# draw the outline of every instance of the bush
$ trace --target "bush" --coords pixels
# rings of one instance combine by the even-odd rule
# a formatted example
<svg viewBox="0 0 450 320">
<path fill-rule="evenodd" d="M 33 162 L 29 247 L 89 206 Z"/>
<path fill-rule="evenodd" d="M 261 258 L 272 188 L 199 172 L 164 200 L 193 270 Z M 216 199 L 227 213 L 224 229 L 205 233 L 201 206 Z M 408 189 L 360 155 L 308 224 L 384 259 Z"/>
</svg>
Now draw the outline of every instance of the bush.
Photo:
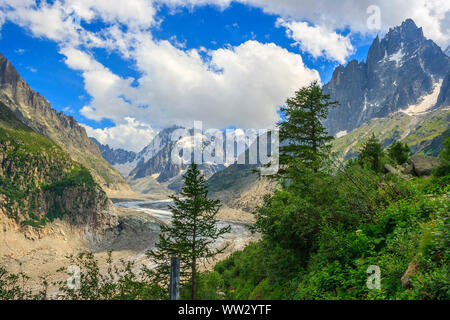
<svg viewBox="0 0 450 320">
<path fill-rule="evenodd" d="M 399 141 L 395 141 L 388 149 L 388 154 L 391 160 L 395 163 L 400 165 L 406 163 L 408 160 L 411 153 L 410 149 L 406 143 L 402 143 Z"/>
</svg>

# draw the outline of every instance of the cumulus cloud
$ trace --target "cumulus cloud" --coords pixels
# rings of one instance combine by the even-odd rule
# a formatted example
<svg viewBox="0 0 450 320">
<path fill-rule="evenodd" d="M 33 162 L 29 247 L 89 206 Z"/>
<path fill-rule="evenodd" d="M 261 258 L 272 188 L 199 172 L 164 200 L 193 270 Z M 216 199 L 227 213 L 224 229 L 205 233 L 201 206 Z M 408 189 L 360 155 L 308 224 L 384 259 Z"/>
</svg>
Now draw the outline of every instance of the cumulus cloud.
<svg viewBox="0 0 450 320">
<path fill-rule="evenodd" d="M 407 18 L 412 18 L 418 25 L 423 27 L 425 36 L 432 39 L 444 48 L 450 44 L 450 30 L 443 27 L 446 23 L 446 15 L 450 10 L 450 1 L 446 0 L 411 0 L 407 1 L 401 0 L 340 0 L 342 1 L 328 0 L 319 1 L 315 0 L 279 0 L 275 1 L 271 0 L 237 0 L 240 2 L 258 7 L 269 13 L 279 15 L 283 18 L 299 21 L 308 21 L 316 25 L 324 27 L 330 30 L 349 28 L 353 33 L 370 34 L 370 35 L 386 31 L 391 27 L 398 25 Z M 380 8 L 381 20 L 381 30 L 374 30 L 369 28 L 367 22 L 368 17 L 367 8 L 372 5 L 376 5 Z"/>
<path fill-rule="evenodd" d="M 348 36 L 345 37 L 335 32 L 320 26 L 311 26 L 306 22 L 287 21 L 281 18 L 277 20 L 276 26 L 281 26 L 286 28 L 286 32 L 289 38 L 295 40 L 295 44 L 299 46 L 304 51 L 309 53 L 316 58 L 324 55 L 327 59 L 337 61 L 342 64 L 345 63 L 346 59 L 354 52 L 354 48 Z"/>
<path fill-rule="evenodd" d="M 120 123 L 113 127 L 101 129 L 95 129 L 87 125 L 83 125 L 85 128 L 88 136 L 96 138 L 100 143 L 108 145 L 113 148 L 121 148 L 127 150 L 138 152 L 140 151 L 153 139 L 157 132 L 150 126 L 135 119 L 127 116 L 122 123 Z"/>
<path fill-rule="evenodd" d="M 82 71 L 86 91 L 93 97 L 90 104 L 79 111 L 88 118 L 96 120 L 107 118 L 118 122 L 126 116 L 131 116 L 156 126 L 167 126 L 175 123 L 191 127 L 193 120 L 202 120 L 205 127 L 217 127 L 221 128 L 231 125 L 246 127 L 263 128 L 272 126 L 278 119 L 277 108 L 297 89 L 313 80 L 320 80 L 317 71 L 306 68 L 303 63 L 301 57 L 273 44 L 264 44 L 254 41 L 248 41 L 238 46 L 215 50 L 207 51 L 208 59 L 204 60 L 197 50 L 185 51 L 176 47 L 168 41 L 154 41 L 149 37 L 143 37 L 134 54 L 137 69 L 144 75 L 137 80 L 138 86 L 130 86 L 134 79 L 124 79 L 116 75 L 96 61 L 93 57 L 77 49 L 65 48 L 60 51 L 66 56 L 66 64 L 73 69 Z"/>
<path fill-rule="evenodd" d="M 143 0 L 127 0 L 125 4 L 123 0 L 98 0 L 94 1 L 90 0 L 66 0 L 65 5 L 68 12 L 72 12 L 82 19 L 89 22 L 96 18 L 100 18 L 103 21 L 109 23 L 120 23 L 133 30 L 137 29 L 148 28 L 155 22 L 154 17 L 156 11 L 151 1 Z"/>
<path fill-rule="evenodd" d="M 319 78 L 317 71 L 306 68 L 301 57 L 273 44 L 263 44 L 256 41 L 248 41 L 238 46 L 208 51 L 209 60 L 204 61 L 196 50 L 182 51 L 166 41 L 156 42 L 146 39 L 136 51 L 136 59 L 139 70 L 143 72 L 143 76 L 139 81 L 139 95 L 137 101 L 149 101 L 148 115 L 164 126 L 166 119 L 173 119 L 180 124 L 184 119 L 205 121 L 205 126 L 222 127 L 233 125 L 247 127 L 265 128 L 272 125 L 278 118 L 276 110 L 295 90 L 311 81 Z"/>
</svg>

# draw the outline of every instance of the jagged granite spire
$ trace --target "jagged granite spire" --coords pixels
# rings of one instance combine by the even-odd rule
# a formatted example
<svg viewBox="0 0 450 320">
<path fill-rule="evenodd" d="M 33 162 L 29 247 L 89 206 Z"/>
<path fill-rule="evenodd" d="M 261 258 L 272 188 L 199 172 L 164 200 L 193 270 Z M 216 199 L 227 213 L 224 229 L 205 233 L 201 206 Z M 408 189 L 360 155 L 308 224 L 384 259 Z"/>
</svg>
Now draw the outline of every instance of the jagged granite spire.
<svg viewBox="0 0 450 320">
<path fill-rule="evenodd" d="M 450 60 L 434 42 L 424 37 L 422 28 L 417 27 L 413 20 L 407 19 L 399 26 L 390 29 L 383 39 L 375 38 L 368 52 L 366 62 L 350 61 L 345 67 L 341 66 L 336 68 L 329 83 L 324 86 L 324 91 L 330 94 L 332 99 L 341 103 L 338 107 L 330 111 L 328 119 L 325 124 L 331 134 L 335 134 L 341 131 L 351 131 L 374 117 L 384 117 L 393 112 L 406 108 L 410 105 L 417 103 L 419 98 L 432 92 L 434 82 L 443 79 L 450 70 Z"/>
</svg>

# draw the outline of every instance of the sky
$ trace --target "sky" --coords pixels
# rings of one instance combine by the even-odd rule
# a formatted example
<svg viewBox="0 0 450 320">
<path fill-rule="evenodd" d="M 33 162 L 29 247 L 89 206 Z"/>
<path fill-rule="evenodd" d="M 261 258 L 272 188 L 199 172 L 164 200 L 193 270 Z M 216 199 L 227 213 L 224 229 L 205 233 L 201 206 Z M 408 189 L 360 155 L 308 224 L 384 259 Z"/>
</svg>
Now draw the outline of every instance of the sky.
<svg viewBox="0 0 450 320">
<path fill-rule="evenodd" d="M 202 121 L 204 128 L 224 128 L 231 127 L 263 129 L 272 127 L 279 118 L 279 107 L 298 89 L 317 79 L 322 85 L 329 81 L 335 67 L 353 59 L 364 60 L 373 38 L 377 35 L 382 36 L 390 29 L 410 17 L 423 28 L 424 34 L 445 49 L 450 43 L 450 0 L 354 0 L 237 0 L 65 0 L 45 1 L 23 0 L 0 0 L 0 52 L 8 58 L 31 87 L 46 97 L 55 109 L 73 117 L 86 128 L 87 134 L 112 147 L 135 151 L 140 151 L 161 128 L 175 124 L 192 127 L 193 121 Z"/>
</svg>

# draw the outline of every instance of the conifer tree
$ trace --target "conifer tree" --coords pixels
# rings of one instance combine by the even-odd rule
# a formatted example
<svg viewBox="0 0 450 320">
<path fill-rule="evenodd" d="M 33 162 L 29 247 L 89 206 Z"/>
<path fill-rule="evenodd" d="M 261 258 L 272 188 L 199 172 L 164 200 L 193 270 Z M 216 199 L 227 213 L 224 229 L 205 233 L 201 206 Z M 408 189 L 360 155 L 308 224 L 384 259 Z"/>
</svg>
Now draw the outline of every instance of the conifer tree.
<svg viewBox="0 0 450 320">
<path fill-rule="evenodd" d="M 194 300 L 196 296 L 197 283 L 196 283 L 198 263 L 203 259 L 209 259 L 214 257 L 225 250 L 227 246 L 220 248 L 213 248 L 212 246 L 217 239 L 224 234 L 230 232 L 230 226 L 220 228 L 217 224 L 216 215 L 220 207 L 220 201 L 208 199 L 208 190 L 204 176 L 200 171 L 195 163 L 187 170 L 185 177 L 185 184 L 179 196 L 170 196 L 174 203 L 170 208 L 172 212 L 173 216 L 171 224 L 162 226 L 159 241 L 156 246 L 156 250 L 148 252 L 148 256 L 154 259 L 157 265 L 153 273 L 157 281 L 163 281 L 167 282 L 170 274 L 170 256 L 176 256 L 180 258 L 180 271 L 181 279 L 184 283 L 189 277 L 191 280 L 191 298 Z"/>
<path fill-rule="evenodd" d="M 410 149 L 406 143 L 401 143 L 400 141 L 396 141 L 388 148 L 388 152 L 389 156 L 392 160 L 398 164 L 403 164 L 408 161 L 408 159 L 411 153 Z"/>
<path fill-rule="evenodd" d="M 379 140 L 375 137 L 374 132 L 371 137 L 363 145 L 359 153 L 358 158 L 359 161 L 362 166 L 367 165 L 376 172 L 380 172 L 382 169 L 382 159 L 384 156 L 383 147 Z"/>
<path fill-rule="evenodd" d="M 337 105 L 337 102 L 332 102 L 329 95 L 323 93 L 321 86 L 315 81 L 308 86 L 296 91 L 294 97 L 287 99 L 286 106 L 282 107 L 281 111 L 286 120 L 277 123 L 280 130 L 280 164 L 286 166 L 293 162 L 298 160 L 312 167 L 315 171 L 319 168 L 321 161 L 329 155 L 330 149 L 329 142 L 334 138 L 328 135 L 322 121 L 326 119 L 328 115 L 328 108 Z"/>
</svg>

